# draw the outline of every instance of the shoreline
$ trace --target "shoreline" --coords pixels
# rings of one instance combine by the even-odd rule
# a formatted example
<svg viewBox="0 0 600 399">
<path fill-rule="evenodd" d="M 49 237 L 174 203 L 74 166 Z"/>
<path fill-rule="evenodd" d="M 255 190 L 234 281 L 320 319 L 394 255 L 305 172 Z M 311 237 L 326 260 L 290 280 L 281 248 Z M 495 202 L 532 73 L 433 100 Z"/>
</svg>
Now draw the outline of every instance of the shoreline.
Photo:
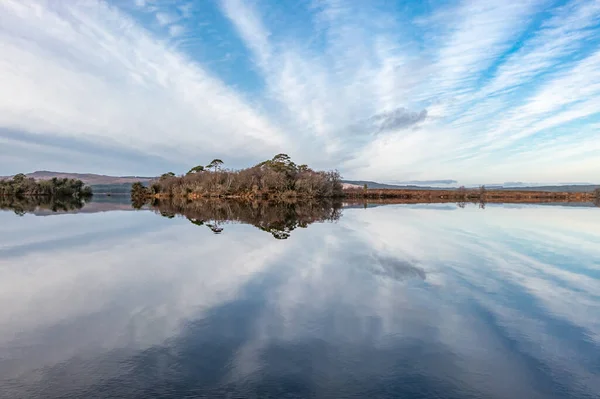
<svg viewBox="0 0 600 399">
<path fill-rule="evenodd" d="M 167 194 L 155 194 L 148 197 L 148 199 L 166 200 L 171 199 L 191 201 L 213 199 L 252 201 L 262 200 L 271 201 L 316 201 L 324 199 L 331 200 L 389 200 L 395 203 L 435 203 L 452 202 L 463 203 L 474 202 L 505 203 L 548 202 L 566 202 L 593 203 L 600 200 L 594 192 L 564 192 L 505 190 L 447 190 L 381 189 L 345 189 L 341 196 L 331 197 L 315 197 L 292 195 L 272 195 L 268 193 L 236 195 L 202 195 L 191 193 L 185 196 L 171 196 Z"/>
<path fill-rule="evenodd" d="M 346 189 L 344 192 L 344 198 L 351 199 L 399 199 L 418 202 L 522 202 L 549 202 L 553 201 L 568 202 L 593 202 L 599 199 L 594 192 L 560 192 L 538 191 L 502 190 L 444 190 L 384 189 Z"/>
</svg>

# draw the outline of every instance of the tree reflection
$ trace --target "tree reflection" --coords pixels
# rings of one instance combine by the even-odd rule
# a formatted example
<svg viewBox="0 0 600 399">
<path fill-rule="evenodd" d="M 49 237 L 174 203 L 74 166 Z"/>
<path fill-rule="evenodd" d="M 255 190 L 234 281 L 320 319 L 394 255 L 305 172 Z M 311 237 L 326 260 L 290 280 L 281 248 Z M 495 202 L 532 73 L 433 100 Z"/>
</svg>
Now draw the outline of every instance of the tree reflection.
<svg viewBox="0 0 600 399">
<path fill-rule="evenodd" d="M 0 210 L 11 210 L 17 215 L 22 216 L 28 213 L 33 213 L 42 210 L 48 210 L 54 212 L 69 212 L 81 209 L 86 203 L 85 199 L 69 198 L 56 198 L 37 196 L 18 197 L 12 196 L 0 196 Z"/>
<path fill-rule="evenodd" d="M 257 201 L 253 202 L 225 200 L 208 200 L 186 201 L 168 200 L 170 201 L 156 201 L 150 205 L 160 215 L 171 218 L 176 215 L 180 215 L 188 219 L 194 225 L 208 227 L 215 235 L 224 232 L 224 225 L 231 223 L 241 223 L 254 225 L 261 230 L 269 233 L 276 239 L 288 239 L 292 231 L 298 228 L 306 228 L 310 223 L 330 221 L 336 221 L 341 217 L 340 203 L 329 201 L 288 202 L 277 202 Z"/>
</svg>

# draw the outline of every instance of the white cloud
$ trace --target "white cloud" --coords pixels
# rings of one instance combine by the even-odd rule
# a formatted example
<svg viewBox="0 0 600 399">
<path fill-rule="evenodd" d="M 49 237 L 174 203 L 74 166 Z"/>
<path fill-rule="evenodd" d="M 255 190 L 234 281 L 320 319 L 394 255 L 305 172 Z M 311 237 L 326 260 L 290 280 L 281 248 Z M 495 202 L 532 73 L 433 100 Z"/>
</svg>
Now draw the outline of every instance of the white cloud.
<svg viewBox="0 0 600 399">
<path fill-rule="evenodd" d="M 172 14 L 164 12 L 157 12 L 155 15 L 157 22 L 162 26 L 170 25 L 171 24 L 175 22 L 177 22 L 178 18 L 177 15 Z"/>
<path fill-rule="evenodd" d="M 174 37 L 182 35 L 185 31 L 185 29 L 183 26 L 179 25 L 171 25 L 169 28 L 169 34 Z"/>
<path fill-rule="evenodd" d="M 102 1 L 59 3 L 44 1 L 25 3 L 9 0 L 0 4 L 1 31 L 0 84 L 7 88 L 0 97 L 0 127 L 123 147 L 166 160 L 176 166 L 219 155 L 238 167 L 284 150 L 300 161 L 324 168 L 340 168 L 346 177 L 386 180 L 423 180 L 450 178 L 469 183 L 516 180 L 553 181 L 551 156 L 562 157 L 561 180 L 597 180 L 600 170 L 591 160 L 599 132 L 588 124 L 598 123 L 599 77 L 597 43 L 599 7 L 595 0 L 572 0 L 559 7 L 544 0 L 519 2 L 466 0 L 416 16 L 391 13 L 368 2 L 318 1 L 305 10 L 311 19 L 288 35 L 286 21 L 273 20 L 265 3 L 223 0 L 217 4 L 231 25 L 194 26 L 191 15 L 203 15 L 201 5 L 188 2 L 144 4 L 157 23 L 144 27 L 148 18 L 135 19 L 124 9 L 108 6 Z M 391 114 L 402 108 L 407 114 L 425 112 L 427 116 L 409 127 L 401 124 L 387 131 L 365 123 L 376 115 Z M 569 144 L 569 138 L 592 145 L 578 150 Z M 224 51 L 213 59 L 206 55 L 221 45 Z M 188 55 L 180 43 L 195 43 Z M 238 46 L 240 40 L 249 52 L 244 53 Z M 299 22 L 290 14 L 290 25 Z"/>
<path fill-rule="evenodd" d="M 594 35 L 594 30 L 590 29 L 600 17 L 600 4 L 596 1 L 582 0 L 569 3 L 556 11 L 551 19 L 544 23 L 535 36 L 516 52 L 509 57 L 507 61 L 500 66 L 494 78 L 489 85 L 482 89 L 480 95 L 484 96 L 507 90 L 511 90 L 552 67 L 560 66 L 560 58 L 571 55 L 583 45 L 587 39 Z"/>
<path fill-rule="evenodd" d="M 506 51 L 510 48 L 527 27 L 528 20 L 548 2 L 544 0 L 531 0 L 520 2 L 509 2 L 500 0 L 463 1 L 450 19 L 450 26 L 443 28 L 444 34 L 439 52 L 435 57 L 436 61 L 432 68 L 431 85 L 431 91 L 424 94 L 430 96 L 460 96 L 474 91 L 474 86 L 482 73 L 488 68 Z"/>
<path fill-rule="evenodd" d="M 0 126 L 44 135 L 51 134 L 75 138 L 83 138 L 100 143 L 111 142 L 122 147 L 140 149 L 149 154 L 157 154 L 174 161 L 192 162 L 219 154 L 224 158 L 265 157 L 281 148 L 283 142 L 281 132 L 242 96 L 229 88 L 196 63 L 171 49 L 116 10 L 100 2 L 66 3 L 56 9 L 35 4 L 9 1 L 0 4 L 3 29 L 0 33 L 3 49 L 0 62 L 0 83 L 13 96 L 0 96 Z"/>
</svg>

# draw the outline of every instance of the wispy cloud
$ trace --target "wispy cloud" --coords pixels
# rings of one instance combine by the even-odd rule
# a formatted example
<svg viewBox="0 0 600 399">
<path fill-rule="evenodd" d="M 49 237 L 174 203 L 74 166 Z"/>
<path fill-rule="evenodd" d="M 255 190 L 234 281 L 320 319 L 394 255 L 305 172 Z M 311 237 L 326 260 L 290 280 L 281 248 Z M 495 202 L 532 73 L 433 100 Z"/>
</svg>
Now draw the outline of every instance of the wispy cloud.
<svg viewBox="0 0 600 399">
<path fill-rule="evenodd" d="M 219 155 L 235 167 L 284 151 L 303 162 L 326 168 L 338 167 L 345 176 L 375 180 L 428 180 L 450 176 L 465 184 L 486 181 L 542 181 L 597 180 L 600 169 L 593 161 L 600 134 L 592 125 L 599 123 L 600 7 L 596 0 L 572 0 L 559 4 L 546 0 L 529 0 L 519 3 L 496 0 L 462 0 L 423 10 L 408 6 L 396 8 L 375 2 L 318 1 L 294 6 L 251 1 L 223 0 L 213 3 L 135 1 L 128 7 L 101 1 L 57 3 L 48 1 L 22 2 L 7 0 L 0 4 L 0 83 L 5 90 L 0 94 L 0 127 L 41 135 L 117 146 L 167 160 L 175 168 Z M 153 167 L 140 159 L 136 172 Z M 123 164 L 123 173 L 135 172 Z M 3 170 L 12 166 L 0 160 Z"/>
<path fill-rule="evenodd" d="M 1 4 L 4 30 L 2 36 L 3 56 L 1 79 L 6 92 L 19 93 L 16 97 L 2 96 L 0 100 L 0 125 L 41 135 L 52 134 L 67 138 L 80 138 L 99 143 L 111 143 L 131 149 L 139 149 L 149 155 L 162 155 L 173 162 L 196 162 L 219 154 L 230 159 L 256 156 L 259 152 L 266 156 L 282 146 L 283 141 L 277 128 L 246 100 L 244 96 L 231 89 L 185 55 L 175 52 L 116 9 L 102 3 L 73 3 L 57 9 L 44 8 L 34 4 L 8 1 Z"/>
<path fill-rule="evenodd" d="M 175 22 L 179 19 L 176 15 L 167 13 L 165 12 L 157 12 L 155 15 L 157 22 L 162 26 L 169 25 Z"/>
<path fill-rule="evenodd" d="M 423 110 L 419 112 L 412 112 L 404 108 L 399 108 L 392 111 L 379 113 L 370 118 L 379 128 L 380 131 L 396 130 L 406 128 L 417 124 L 425 120 L 427 116 L 427 110 Z"/>
</svg>

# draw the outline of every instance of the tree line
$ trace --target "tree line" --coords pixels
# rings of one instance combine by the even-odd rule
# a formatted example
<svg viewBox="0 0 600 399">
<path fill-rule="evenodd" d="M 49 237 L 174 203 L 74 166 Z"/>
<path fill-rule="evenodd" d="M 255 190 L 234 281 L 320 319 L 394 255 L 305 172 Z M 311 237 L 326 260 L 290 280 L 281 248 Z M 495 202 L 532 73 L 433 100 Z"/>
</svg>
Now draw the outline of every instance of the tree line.
<svg viewBox="0 0 600 399">
<path fill-rule="evenodd" d="M 11 179 L 6 179 L 0 180 L 0 196 L 7 197 L 38 197 L 61 198 L 89 198 L 92 194 L 92 189 L 84 184 L 81 180 L 64 178 L 54 178 L 47 180 L 37 180 L 30 178 L 23 174 L 17 174 Z"/>
<path fill-rule="evenodd" d="M 176 197 L 191 198 L 214 197 L 261 198 L 275 199 L 298 198 L 330 198 L 343 196 L 342 186 L 340 174 L 336 171 L 315 171 L 304 164 L 300 165 L 294 163 L 287 154 L 278 154 L 272 158 L 251 167 L 239 170 L 228 170 L 223 168 L 223 160 L 215 159 L 206 165 L 199 165 L 192 168 L 184 175 L 178 176 L 171 172 L 165 173 L 147 187 L 140 183 L 133 183 L 131 192 L 133 201 L 153 197 Z"/>
</svg>

